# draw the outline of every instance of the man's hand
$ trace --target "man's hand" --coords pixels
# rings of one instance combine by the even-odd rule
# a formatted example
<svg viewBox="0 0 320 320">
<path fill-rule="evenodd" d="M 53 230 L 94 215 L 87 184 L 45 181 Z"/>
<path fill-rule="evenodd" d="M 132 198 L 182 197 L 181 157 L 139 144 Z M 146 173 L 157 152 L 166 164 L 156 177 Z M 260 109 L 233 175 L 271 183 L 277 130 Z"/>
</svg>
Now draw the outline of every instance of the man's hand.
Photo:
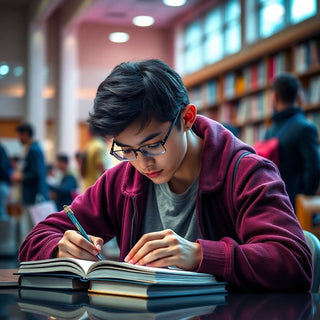
<svg viewBox="0 0 320 320">
<path fill-rule="evenodd" d="M 196 270 L 200 264 L 201 258 L 201 249 L 200 244 L 188 241 L 178 235 L 171 229 L 155 232 L 154 232 L 143 235 L 133 248 L 129 252 L 125 259 L 126 262 L 133 264 L 145 265 L 155 267 L 160 267 L 175 266 L 185 270 Z"/>
<path fill-rule="evenodd" d="M 57 248 L 56 257 L 69 257 L 81 259 L 97 261 L 98 259 L 96 256 L 101 250 L 104 241 L 100 238 L 88 235 L 93 243 L 93 245 L 89 242 L 76 231 L 74 230 L 67 230 L 62 238 L 59 242 Z"/>
</svg>

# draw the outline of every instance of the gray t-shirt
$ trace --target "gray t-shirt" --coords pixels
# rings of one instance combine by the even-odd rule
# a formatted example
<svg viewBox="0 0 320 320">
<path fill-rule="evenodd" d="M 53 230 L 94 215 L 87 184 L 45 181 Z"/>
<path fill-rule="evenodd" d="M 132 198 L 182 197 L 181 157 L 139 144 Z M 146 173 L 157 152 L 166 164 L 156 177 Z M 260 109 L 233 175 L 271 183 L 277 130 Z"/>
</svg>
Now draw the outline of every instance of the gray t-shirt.
<svg viewBox="0 0 320 320">
<path fill-rule="evenodd" d="M 183 194 L 176 194 L 170 190 L 168 183 L 160 184 L 149 183 L 146 211 L 143 222 L 142 230 L 142 234 L 167 229 L 171 229 L 182 237 L 190 241 L 194 241 L 197 239 L 201 238 L 196 218 L 196 198 L 199 180 L 198 177 L 189 188 Z"/>
</svg>

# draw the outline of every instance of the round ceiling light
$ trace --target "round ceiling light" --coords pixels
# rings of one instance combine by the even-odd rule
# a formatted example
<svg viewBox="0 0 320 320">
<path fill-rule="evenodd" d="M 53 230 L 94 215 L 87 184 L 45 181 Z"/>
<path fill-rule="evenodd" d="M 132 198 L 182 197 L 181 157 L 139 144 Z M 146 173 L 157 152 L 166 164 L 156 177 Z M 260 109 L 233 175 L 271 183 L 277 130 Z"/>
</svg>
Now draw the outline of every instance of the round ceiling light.
<svg viewBox="0 0 320 320">
<path fill-rule="evenodd" d="M 145 16 L 141 15 L 143 16 L 137 16 L 133 18 L 133 23 L 137 26 L 144 27 L 148 27 L 154 24 L 154 18 L 151 16 Z"/>
<path fill-rule="evenodd" d="M 186 1 L 187 0 L 163 0 L 163 3 L 168 6 L 177 7 L 185 5 Z"/>
<path fill-rule="evenodd" d="M 118 43 L 124 43 L 128 41 L 129 39 L 130 38 L 128 33 L 122 32 L 114 32 L 110 34 L 109 35 L 109 39 L 111 42 Z"/>
</svg>

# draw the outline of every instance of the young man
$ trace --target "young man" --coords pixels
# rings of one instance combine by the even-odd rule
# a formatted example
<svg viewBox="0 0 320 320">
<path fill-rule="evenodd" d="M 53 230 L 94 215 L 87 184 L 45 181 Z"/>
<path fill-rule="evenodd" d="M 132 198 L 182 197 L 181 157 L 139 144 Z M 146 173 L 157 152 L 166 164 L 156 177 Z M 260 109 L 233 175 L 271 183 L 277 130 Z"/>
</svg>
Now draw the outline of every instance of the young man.
<svg viewBox="0 0 320 320">
<path fill-rule="evenodd" d="M 9 196 L 10 190 L 10 184 L 11 180 L 12 168 L 10 161 L 5 148 L 0 141 L 0 223 L 2 219 L 3 220 L 7 220 L 11 219 L 7 211 L 7 204 Z"/>
<path fill-rule="evenodd" d="M 316 126 L 307 120 L 302 109 L 296 104 L 300 93 L 300 84 L 299 80 L 289 73 L 283 73 L 276 77 L 273 84 L 273 98 L 274 108 L 273 123 L 266 133 L 265 139 L 269 139 L 273 137 L 278 137 L 279 141 L 279 169 L 282 179 L 284 180 L 289 197 L 293 206 L 295 206 L 295 198 L 298 193 L 309 195 L 315 194 L 318 188 L 320 180 L 320 162 L 318 132 Z"/>
<path fill-rule="evenodd" d="M 29 206 L 35 204 L 37 195 L 41 195 L 43 199 L 48 199 L 48 188 L 46 182 L 46 166 L 44 154 L 40 145 L 34 138 L 34 129 L 32 125 L 28 123 L 21 123 L 16 129 L 20 142 L 24 146 L 25 156 L 23 160 L 23 166 L 22 171 L 16 171 L 12 174 L 11 179 L 13 183 L 22 183 L 22 194 L 23 214 L 21 222 L 21 239 L 23 239 L 33 226 L 29 212 Z"/>
<path fill-rule="evenodd" d="M 106 152 L 106 147 L 102 138 L 94 134 L 90 129 L 89 131 L 90 139 L 88 144 L 83 154 L 81 165 L 82 187 L 83 191 L 94 184 L 99 177 L 101 176 L 108 166 L 108 160 Z"/>
<path fill-rule="evenodd" d="M 70 205 L 73 199 L 73 193 L 78 189 L 78 184 L 76 179 L 69 169 L 69 157 L 65 154 L 58 154 L 56 157 L 56 168 L 61 174 L 61 178 L 58 184 L 48 182 L 49 189 L 53 194 L 53 199 L 55 200 L 58 210 L 62 210 L 64 205 Z"/>
<path fill-rule="evenodd" d="M 113 136 L 113 143 L 110 151 L 121 163 L 105 172 L 99 180 L 83 194 L 74 200 L 71 207 L 84 228 L 91 236 L 94 246 L 78 234 L 66 215 L 60 213 L 51 215 L 47 220 L 35 226 L 21 247 L 19 256 L 20 260 L 46 259 L 52 257 L 73 257 L 96 260 L 96 256 L 105 242 L 116 236 L 120 249 L 120 260 L 135 264 L 162 267 L 174 265 L 183 269 L 214 274 L 218 279 L 229 282 L 228 290 L 309 291 L 312 278 L 312 257 L 292 208 L 283 183 L 274 164 L 256 155 L 253 149 L 236 138 L 231 132 L 215 121 L 196 115 L 196 108 L 189 101 L 186 90 L 179 75 L 163 62 L 156 60 L 148 60 L 140 62 L 119 64 L 99 86 L 89 124 L 94 131 L 104 137 Z"/>
</svg>

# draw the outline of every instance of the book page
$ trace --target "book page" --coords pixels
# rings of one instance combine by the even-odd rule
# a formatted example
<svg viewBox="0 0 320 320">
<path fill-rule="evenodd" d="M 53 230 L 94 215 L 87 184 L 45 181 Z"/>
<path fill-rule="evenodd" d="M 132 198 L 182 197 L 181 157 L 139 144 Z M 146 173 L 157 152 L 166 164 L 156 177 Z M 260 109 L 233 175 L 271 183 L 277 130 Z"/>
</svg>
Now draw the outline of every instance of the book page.
<svg viewBox="0 0 320 320">
<path fill-rule="evenodd" d="M 55 258 L 51 259 L 34 261 L 21 262 L 19 267 L 18 274 L 38 274 L 43 273 L 64 272 L 69 272 L 86 278 L 87 272 L 91 265 L 95 264 L 97 262 L 93 261 L 72 258 Z"/>
<path fill-rule="evenodd" d="M 76 263 L 80 265 L 83 270 L 84 270 L 85 274 L 87 274 L 89 269 L 90 269 L 90 267 L 96 263 L 95 261 L 85 260 L 73 258 L 69 258 L 75 261 Z"/>
<path fill-rule="evenodd" d="M 188 271 L 184 270 L 174 267 L 163 268 L 143 266 L 139 265 L 133 265 L 125 262 L 121 262 L 106 260 L 102 260 L 104 261 L 99 261 L 91 265 L 87 271 L 89 273 L 95 270 L 103 269 L 104 270 L 108 269 L 121 270 L 126 270 L 132 272 L 136 272 L 144 274 L 158 274 L 182 276 L 186 276 L 200 278 L 207 278 L 214 279 L 213 275 L 205 273 L 200 273 L 192 271 Z"/>
</svg>

